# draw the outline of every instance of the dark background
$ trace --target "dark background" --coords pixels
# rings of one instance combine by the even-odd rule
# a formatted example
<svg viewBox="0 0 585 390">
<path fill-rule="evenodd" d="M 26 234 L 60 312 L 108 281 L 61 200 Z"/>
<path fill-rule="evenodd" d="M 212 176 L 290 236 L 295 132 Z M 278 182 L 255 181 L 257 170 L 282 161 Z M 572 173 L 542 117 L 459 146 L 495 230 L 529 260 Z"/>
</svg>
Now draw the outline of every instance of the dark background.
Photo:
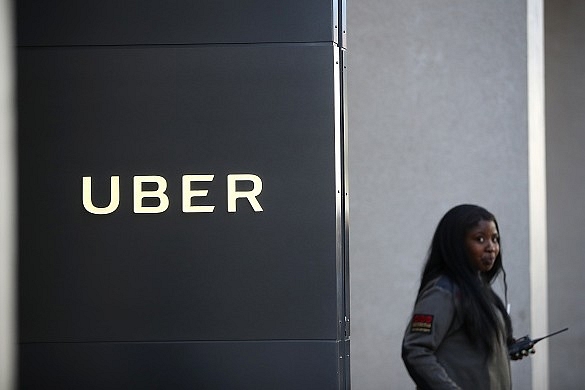
<svg viewBox="0 0 585 390">
<path fill-rule="evenodd" d="M 339 388 L 346 379 L 338 356 L 344 356 L 345 278 L 345 239 L 343 215 L 343 171 L 335 170 L 343 156 L 335 109 L 335 70 L 337 5 L 326 2 L 190 2 L 44 2 L 17 1 L 18 33 L 19 173 L 19 296 L 20 388 L 44 388 L 48 384 L 63 388 Z M 159 175 L 167 179 L 170 207 L 161 214 L 134 214 L 131 179 L 137 175 Z M 257 197 L 264 211 L 255 213 L 246 200 L 239 200 L 237 213 L 227 213 L 227 174 L 248 173 L 261 177 L 264 191 Z M 214 213 L 182 213 L 181 176 L 187 174 L 214 174 L 214 181 L 196 185 L 210 190 L 207 198 L 196 198 L 196 203 L 215 205 Z M 109 200 L 109 178 L 120 176 L 120 207 L 110 215 L 93 215 L 82 208 L 81 177 L 92 176 L 94 205 L 106 205 Z"/>
</svg>

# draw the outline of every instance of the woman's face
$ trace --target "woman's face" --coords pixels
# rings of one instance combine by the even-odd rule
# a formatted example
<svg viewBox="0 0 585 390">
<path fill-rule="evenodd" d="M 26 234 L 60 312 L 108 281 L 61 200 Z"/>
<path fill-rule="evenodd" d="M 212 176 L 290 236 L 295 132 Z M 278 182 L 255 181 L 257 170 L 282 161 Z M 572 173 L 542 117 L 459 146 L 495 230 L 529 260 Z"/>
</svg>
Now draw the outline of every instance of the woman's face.
<svg viewBox="0 0 585 390">
<path fill-rule="evenodd" d="M 465 241 L 468 254 L 471 265 L 477 270 L 481 272 L 489 272 L 493 267 L 500 250 L 499 243 L 499 236 L 495 222 L 492 221 L 482 220 L 468 231 L 466 235 Z"/>
</svg>

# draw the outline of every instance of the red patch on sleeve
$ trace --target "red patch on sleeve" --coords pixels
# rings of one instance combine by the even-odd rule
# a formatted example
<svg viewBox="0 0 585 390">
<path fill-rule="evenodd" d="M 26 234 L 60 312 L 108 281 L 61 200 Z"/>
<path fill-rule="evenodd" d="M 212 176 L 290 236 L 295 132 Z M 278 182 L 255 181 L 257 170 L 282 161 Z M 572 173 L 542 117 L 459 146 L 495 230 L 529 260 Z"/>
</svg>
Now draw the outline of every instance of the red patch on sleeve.
<svg viewBox="0 0 585 390">
<path fill-rule="evenodd" d="M 433 319 L 433 315 L 421 314 L 414 314 L 411 324 L 411 332 L 426 333 L 430 333 L 432 330 Z"/>
</svg>

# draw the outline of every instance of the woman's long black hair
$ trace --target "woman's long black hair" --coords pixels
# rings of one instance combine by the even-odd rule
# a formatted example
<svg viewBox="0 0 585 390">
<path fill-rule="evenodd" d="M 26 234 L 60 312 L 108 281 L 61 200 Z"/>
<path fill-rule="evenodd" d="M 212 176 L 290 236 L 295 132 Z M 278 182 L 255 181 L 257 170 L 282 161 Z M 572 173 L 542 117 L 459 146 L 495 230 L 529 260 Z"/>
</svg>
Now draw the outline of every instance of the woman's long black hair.
<svg viewBox="0 0 585 390">
<path fill-rule="evenodd" d="M 502 336 L 510 343 L 512 339 L 512 328 L 510 319 L 502 301 L 491 288 L 492 281 L 503 271 L 504 277 L 505 294 L 507 295 L 507 286 L 502 261 L 501 247 L 491 270 L 478 276 L 478 272 L 472 266 L 468 256 L 465 242 L 466 234 L 481 221 L 494 221 L 499 233 L 499 228 L 494 215 L 480 206 L 463 204 L 455 207 L 446 213 L 439 223 L 433 237 L 422 276 L 419 294 L 430 281 L 442 275 L 448 276 L 460 289 L 462 309 L 465 330 L 471 339 L 483 345 L 492 353 L 495 337 Z M 500 311 L 505 321 L 505 329 L 501 329 L 495 307 Z"/>
</svg>

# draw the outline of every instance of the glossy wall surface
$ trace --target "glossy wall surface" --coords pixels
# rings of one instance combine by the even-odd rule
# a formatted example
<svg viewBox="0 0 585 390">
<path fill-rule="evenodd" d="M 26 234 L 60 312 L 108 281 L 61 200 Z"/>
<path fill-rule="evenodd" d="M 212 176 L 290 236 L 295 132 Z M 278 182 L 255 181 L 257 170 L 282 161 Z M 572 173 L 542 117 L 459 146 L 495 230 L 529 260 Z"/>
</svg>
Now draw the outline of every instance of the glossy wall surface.
<svg viewBox="0 0 585 390">
<path fill-rule="evenodd" d="M 17 2 L 19 161 L 19 294 L 20 388 L 39 388 L 49 383 L 58 388 L 275 388 L 334 389 L 348 387 L 347 282 L 343 107 L 342 90 L 343 34 L 339 31 L 340 7 L 330 2 L 212 2 L 145 2 L 131 6 L 112 2 L 48 2 L 41 5 L 22 0 Z M 91 178 L 91 189 L 82 187 L 83 178 Z"/>
</svg>

